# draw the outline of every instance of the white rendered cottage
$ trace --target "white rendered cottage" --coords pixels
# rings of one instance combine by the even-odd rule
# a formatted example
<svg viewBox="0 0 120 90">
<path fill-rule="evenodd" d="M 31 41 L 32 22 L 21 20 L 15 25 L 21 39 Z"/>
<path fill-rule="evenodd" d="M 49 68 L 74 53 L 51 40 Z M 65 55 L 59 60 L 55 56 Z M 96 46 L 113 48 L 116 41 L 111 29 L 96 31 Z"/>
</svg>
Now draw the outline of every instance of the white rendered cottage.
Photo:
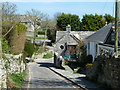
<svg viewBox="0 0 120 90">
<path fill-rule="evenodd" d="M 112 55 L 110 54 L 114 53 L 114 49 L 115 39 L 115 32 L 114 23 L 111 23 L 107 25 L 101 28 L 101 29 L 97 31 L 93 34 L 86 38 L 87 46 L 87 55 L 92 55 L 93 57 L 93 61 L 94 63 L 95 56 L 100 55 L 98 54 L 102 53 L 109 55 Z M 119 33 L 118 31 L 119 35 L 119 47 L 120 45 L 120 21 L 119 24 L 119 31 L 118 29 Z M 120 47 L 118 49 L 120 52 Z"/>
</svg>

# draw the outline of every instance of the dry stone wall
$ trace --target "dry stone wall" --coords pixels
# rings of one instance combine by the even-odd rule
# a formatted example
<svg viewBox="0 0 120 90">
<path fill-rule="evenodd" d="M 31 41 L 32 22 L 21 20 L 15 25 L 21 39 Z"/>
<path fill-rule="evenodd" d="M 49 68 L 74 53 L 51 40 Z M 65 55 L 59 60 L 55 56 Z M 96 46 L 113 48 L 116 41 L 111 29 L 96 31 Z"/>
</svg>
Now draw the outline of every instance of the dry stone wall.
<svg viewBox="0 0 120 90">
<path fill-rule="evenodd" d="M 0 88 L 6 88 L 6 78 L 7 74 L 18 73 L 23 72 L 24 69 L 25 71 L 25 63 L 24 65 L 22 54 L 16 55 L 14 55 L 6 54 L 4 58 L 0 61 Z"/>
<path fill-rule="evenodd" d="M 104 56 L 99 56 L 95 59 L 97 60 L 93 63 L 93 67 L 92 67 L 88 69 L 87 70 L 87 77 L 91 79 L 93 79 L 98 82 L 101 83 L 107 84 L 107 85 L 112 87 L 113 88 L 120 88 L 120 58 L 115 59 L 117 58 L 107 58 Z"/>
</svg>

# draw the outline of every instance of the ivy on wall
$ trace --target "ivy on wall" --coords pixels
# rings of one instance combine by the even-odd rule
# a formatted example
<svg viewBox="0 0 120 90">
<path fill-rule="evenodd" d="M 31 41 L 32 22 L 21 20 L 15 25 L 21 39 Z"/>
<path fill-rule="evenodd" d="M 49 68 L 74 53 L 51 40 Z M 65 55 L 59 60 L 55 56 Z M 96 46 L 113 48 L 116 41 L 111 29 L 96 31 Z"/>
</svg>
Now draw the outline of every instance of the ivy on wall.
<svg viewBox="0 0 120 90">
<path fill-rule="evenodd" d="M 25 40 L 26 26 L 20 23 L 10 22 L 3 22 L 2 26 L 3 30 L 2 31 L 2 35 L 5 35 L 10 29 L 13 25 L 15 25 L 13 29 L 12 27 L 12 29 L 5 37 L 5 38 L 8 42 L 8 44 L 10 48 L 10 52 L 13 53 L 22 53 L 24 49 Z"/>
</svg>

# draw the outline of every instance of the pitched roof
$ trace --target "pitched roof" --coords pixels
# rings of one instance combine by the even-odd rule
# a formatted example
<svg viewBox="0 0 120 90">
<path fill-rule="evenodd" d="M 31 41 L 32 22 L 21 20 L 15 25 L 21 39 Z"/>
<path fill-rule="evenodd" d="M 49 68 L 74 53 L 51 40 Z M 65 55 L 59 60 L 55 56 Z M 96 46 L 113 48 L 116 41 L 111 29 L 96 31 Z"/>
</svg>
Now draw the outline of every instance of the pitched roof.
<svg viewBox="0 0 120 90">
<path fill-rule="evenodd" d="M 112 23 L 108 24 L 107 26 L 105 26 L 97 31 L 93 34 L 86 38 L 86 40 L 91 41 L 102 43 L 104 43 L 105 42 L 108 35 L 112 27 Z"/>
<path fill-rule="evenodd" d="M 70 33 L 72 36 L 73 37 L 76 39 L 81 40 L 83 40 L 90 35 L 96 32 L 90 31 L 71 31 Z M 62 38 L 63 38 L 64 35 L 66 35 L 67 31 L 57 31 L 56 36 L 56 42 Z"/>
</svg>

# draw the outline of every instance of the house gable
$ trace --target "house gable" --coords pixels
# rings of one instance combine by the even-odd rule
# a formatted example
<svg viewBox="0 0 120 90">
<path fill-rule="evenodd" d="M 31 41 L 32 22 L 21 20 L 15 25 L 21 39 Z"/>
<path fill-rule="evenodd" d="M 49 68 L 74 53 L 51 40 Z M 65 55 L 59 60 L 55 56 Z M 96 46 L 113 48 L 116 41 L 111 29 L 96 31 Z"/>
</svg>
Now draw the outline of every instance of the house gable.
<svg viewBox="0 0 120 90">
<path fill-rule="evenodd" d="M 107 37 L 111 29 L 112 25 L 112 23 L 108 24 L 107 26 L 105 26 L 99 30 L 97 31 L 93 34 L 86 38 L 87 41 L 91 41 L 101 43 L 105 43 Z"/>
</svg>

